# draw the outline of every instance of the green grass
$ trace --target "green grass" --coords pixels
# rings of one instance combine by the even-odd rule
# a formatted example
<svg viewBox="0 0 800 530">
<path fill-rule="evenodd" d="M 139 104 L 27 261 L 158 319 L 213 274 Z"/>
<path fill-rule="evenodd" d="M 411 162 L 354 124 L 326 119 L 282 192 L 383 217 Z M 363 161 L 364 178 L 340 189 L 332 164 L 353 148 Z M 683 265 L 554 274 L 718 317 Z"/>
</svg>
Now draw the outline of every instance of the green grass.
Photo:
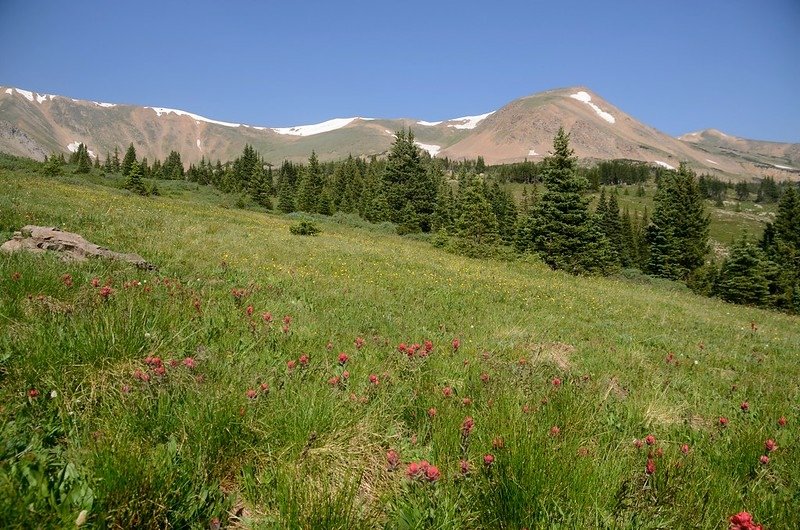
<svg viewBox="0 0 800 530">
<path fill-rule="evenodd" d="M 796 317 L 722 303 L 663 286 L 608 278 L 574 278 L 529 261 L 504 262 L 468 259 L 436 250 L 428 243 L 339 222 L 318 220 L 322 233 L 310 238 L 290 235 L 295 218 L 222 207 L 231 198 L 185 184 L 159 184 L 166 196 L 144 199 L 106 184 L 6 171 L 0 177 L 0 232 L 25 224 L 57 225 L 115 250 L 139 253 L 160 268 L 151 273 L 109 262 L 66 263 L 53 256 L 0 255 L 0 521 L 4 528 L 70 528 L 83 509 L 92 528 L 208 528 L 212 518 L 249 528 L 722 528 L 730 515 L 747 509 L 767 528 L 796 528 L 800 489 L 798 434 L 800 323 Z M 433 484 L 405 478 L 406 464 L 424 459 L 438 467 L 442 477 Z M 421 343 L 428 338 L 435 346 L 430 356 L 410 358 L 396 350 L 399 343 Z M 653 433 L 656 473 L 647 476 L 648 445 L 638 450 L 632 442 Z M 768 464 L 758 463 L 768 437 L 778 442 Z M 391 448 L 400 454 L 399 470 L 388 471 L 386 454 Z M 94 278 L 114 289 L 106 300 L 92 284 Z M 467 416 L 474 418 L 475 430 L 463 437 L 460 426 Z M 144 359 L 156 356 L 164 360 L 165 375 Z M 350 377 L 334 387 L 328 381 L 348 370 Z M 471 472 L 462 477 L 459 461 L 468 460 Z M 286 366 L 308 354 L 308 366 Z M 337 362 L 340 351 L 350 356 L 345 367 Z M 482 464 L 486 453 L 496 456 L 492 466 Z M 288 332 L 282 332 L 283 316 L 291 316 Z M 731 420 L 727 428 L 717 426 L 721 415 Z"/>
</svg>

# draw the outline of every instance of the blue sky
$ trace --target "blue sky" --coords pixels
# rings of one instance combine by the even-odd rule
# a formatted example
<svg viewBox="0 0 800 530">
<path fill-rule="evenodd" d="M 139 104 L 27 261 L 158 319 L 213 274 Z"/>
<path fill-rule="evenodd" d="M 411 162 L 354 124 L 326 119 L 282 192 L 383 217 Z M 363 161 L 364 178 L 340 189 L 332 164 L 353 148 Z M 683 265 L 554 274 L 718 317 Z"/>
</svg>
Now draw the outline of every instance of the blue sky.
<svg viewBox="0 0 800 530">
<path fill-rule="evenodd" d="M 408 117 L 437 120 L 492 111 L 517 98 L 551 88 L 584 85 L 641 121 L 674 135 L 711 126 L 738 136 L 769 140 L 800 142 L 800 0 L 594 1 L 379 1 L 139 1 L 133 2 L 0 0 L 0 84 L 83 99 L 184 109 L 215 119 L 259 125 L 284 126 L 314 123 L 337 117 Z"/>
</svg>

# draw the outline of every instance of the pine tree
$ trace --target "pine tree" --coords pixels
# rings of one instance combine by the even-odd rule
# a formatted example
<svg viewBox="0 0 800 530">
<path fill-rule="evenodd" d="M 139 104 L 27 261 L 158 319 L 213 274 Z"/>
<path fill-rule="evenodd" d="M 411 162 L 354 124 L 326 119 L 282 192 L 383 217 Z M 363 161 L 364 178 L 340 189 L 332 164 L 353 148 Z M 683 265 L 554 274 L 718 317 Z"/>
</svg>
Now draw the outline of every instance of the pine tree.
<svg viewBox="0 0 800 530">
<path fill-rule="evenodd" d="M 85 144 L 80 143 L 76 151 L 71 157 L 70 162 L 76 165 L 76 169 L 73 171 L 77 174 L 82 174 L 89 173 L 92 167 L 92 162 Z"/>
<path fill-rule="evenodd" d="M 532 248 L 539 253 L 545 263 L 555 269 L 561 269 L 574 273 L 601 273 L 609 271 L 614 265 L 607 241 L 588 210 L 588 201 L 580 195 L 587 188 L 587 181 L 578 175 L 576 159 L 569 145 L 569 136 L 561 127 L 554 139 L 554 147 L 551 156 L 547 157 L 542 177 L 546 186 L 546 190 L 537 204 L 534 223 L 532 227 L 533 237 Z"/>
<path fill-rule="evenodd" d="M 423 164 L 419 148 L 415 145 L 413 132 L 402 130 L 395 133 L 395 140 L 388 155 L 383 175 L 387 200 L 391 214 L 391 220 L 413 231 L 431 231 L 431 218 L 434 211 L 438 185 L 433 175 L 427 171 Z M 408 226 L 408 221 L 413 217 L 420 223 L 418 229 Z M 414 215 L 410 217 L 405 210 L 409 204 L 414 211 Z"/>
<path fill-rule="evenodd" d="M 712 292 L 727 301 L 740 304 L 763 305 L 769 293 L 766 258 L 764 254 L 759 247 L 749 242 L 745 236 L 731 248 L 729 257 L 723 263 Z"/>
<path fill-rule="evenodd" d="M 654 275 L 674 279 L 685 280 L 693 270 L 703 265 L 708 249 L 708 237 L 710 221 L 709 215 L 705 213 L 703 199 L 693 173 L 683 162 L 678 171 L 665 173 L 661 179 L 654 198 L 655 208 L 651 222 L 647 228 L 646 238 L 649 248 L 649 261 L 647 267 L 647 272 Z"/>
<path fill-rule="evenodd" d="M 303 173 L 298 185 L 296 199 L 296 206 L 299 211 L 311 213 L 315 213 L 319 211 L 320 199 L 323 189 L 323 180 L 322 171 L 316 154 L 313 150 L 308 164 L 304 169 Z"/>
<path fill-rule="evenodd" d="M 295 198 L 298 176 L 298 167 L 289 161 L 284 161 L 278 171 L 277 181 L 278 195 L 278 210 L 284 213 L 290 213 L 296 210 Z"/>
<path fill-rule="evenodd" d="M 133 165 L 137 160 L 136 150 L 133 144 L 131 143 L 127 151 L 120 167 L 121 172 L 123 177 L 128 177 L 129 174 Z M 117 152 L 115 147 L 115 160 L 117 157 Z"/>
<path fill-rule="evenodd" d="M 107 152 L 104 164 L 104 170 L 108 173 L 112 172 L 113 168 L 111 157 L 109 152 Z"/>
<path fill-rule="evenodd" d="M 46 158 L 42 168 L 43 173 L 47 176 L 54 177 L 62 175 L 62 165 L 60 159 L 54 152 L 50 157 Z"/>
<path fill-rule="evenodd" d="M 115 173 L 119 173 L 121 171 L 121 167 L 118 148 L 115 146 L 113 159 L 112 160 L 112 168 Z M 135 157 L 135 150 L 134 152 L 134 159 Z"/>
<path fill-rule="evenodd" d="M 146 195 L 147 193 L 143 180 L 141 167 L 135 160 L 129 169 L 127 178 L 125 182 L 124 187 L 129 190 L 140 195 Z"/>
<path fill-rule="evenodd" d="M 172 149 L 164 162 L 160 167 L 160 171 L 162 178 L 172 180 L 183 180 L 185 173 L 183 164 L 179 153 L 173 150 Z M 154 168 L 155 170 L 155 163 Z"/>
<path fill-rule="evenodd" d="M 455 224 L 455 234 L 458 239 L 459 250 L 471 256 L 477 257 L 489 251 L 489 247 L 497 244 L 499 240 L 498 229 L 498 222 L 491 203 L 486 196 L 486 185 L 481 181 L 476 179 L 466 185 L 459 195 L 459 216 Z"/>
<path fill-rule="evenodd" d="M 777 213 L 774 222 L 767 225 L 759 245 L 776 265 L 774 273 L 771 278 L 770 295 L 770 304 L 778 308 L 793 312 L 800 312 L 800 306 L 796 304 L 800 291 L 800 196 L 793 186 L 789 186 L 779 200 Z"/>
</svg>

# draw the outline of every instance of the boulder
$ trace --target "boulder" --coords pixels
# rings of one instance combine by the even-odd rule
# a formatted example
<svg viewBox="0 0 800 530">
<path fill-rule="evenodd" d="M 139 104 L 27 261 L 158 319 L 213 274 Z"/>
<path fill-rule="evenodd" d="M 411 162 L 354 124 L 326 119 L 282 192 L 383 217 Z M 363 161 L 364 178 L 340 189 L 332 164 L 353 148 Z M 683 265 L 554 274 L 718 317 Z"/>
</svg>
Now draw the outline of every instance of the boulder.
<svg viewBox="0 0 800 530">
<path fill-rule="evenodd" d="M 130 254 L 115 252 L 91 243 L 78 234 L 63 231 L 55 227 L 46 227 L 30 225 L 26 225 L 19 232 L 15 232 L 12 239 L 0 246 L 0 251 L 8 252 L 25 251 L 34 253 L 57 252 L 66 260 L 84 261 L 90 258 L 98 257 L 128 262 L 142 269 L 152 270 L 156 267 L 137 254 Z"/>
</svg>

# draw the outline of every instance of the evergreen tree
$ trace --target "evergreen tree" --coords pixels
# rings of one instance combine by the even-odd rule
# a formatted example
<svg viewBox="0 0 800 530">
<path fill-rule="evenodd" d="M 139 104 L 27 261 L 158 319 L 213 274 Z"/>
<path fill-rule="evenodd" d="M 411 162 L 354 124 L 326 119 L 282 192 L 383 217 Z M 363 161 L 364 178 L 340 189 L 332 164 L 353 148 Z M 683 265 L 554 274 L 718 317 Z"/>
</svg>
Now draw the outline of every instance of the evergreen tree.
<svg viewBox="0 0 800 530">
<path fill-rule="evenodd" d="M 705 212 L 703 199 L 693 173 L 683 162 L 678 171 L 663 174 L 654 198 L 655 208 L 651 222 L 647 229 L 646 239 L 649 247 L 649 260 L 646 272 L 654 275 L 674 279 L 685 280 L 693 270 L 703 265 L 708 248 L 708 237 L 710 218 Z"/>
<path fill-rule="evenodd" d="M 55 153 L 45 160 L 42 168 L 43 172 L 46 176 L 54 177 L 62 175 L 62 165 L 60 159 Z"/>
<path fill-rule="evenodd" d="M 76 165 L 74 172 L 77 174 L 82 174 L 89 173 L 92 167 L 92 162 L 85 144 L 80 143 L 74 153 L 70 157 L 70 163 Z"/>
<path fill-rule="evenodd" d="M 588 210 L 588 202 L 581 194 L 587 187 L 587 181 L 578 175 L 576 159 L 569 145 L 569 136 L 561 127 L 554 139 L 554 147 L 551 156 L 547 157 L 545 167 L 542 174 L 546 189 L 538 203 L 535 214 L 536 218 L 532 228 L 533 236 L 532 246 L 549 266 L 555 269 L 562 269 L 572 273 L 601 273 L 609 271 L 613 266 L 613 261 L 607 241 Z"/>
<path fill-rule="evenodd" d="M 486 197 L 490 202 L 498 224 L 498 233 L 503 243 L 512 245 L 515 237 L 515 230 L 517 218 L 517 209 L 513 199 L 509 193 L 505 190 L 495 181 L 491 186 L 485 186 L 485 193 Z"/>
<path fill-rule="evenodd" d="M 499 240 L 498 231 L 498 222 L 491 203 L 486 196 L 486 187 L 482 181 L 476 179 L 468 184 L 459 195 L 459 208 L 460 214 L 455 225 L 455 233 L 458 239 L 459 249 L 469 255 L 477 257 L 485 253 L 487 248 L 497 244 Z"/>
<path fill-rule="evenodd" d="M 137 157 L 135 148 L 133 144 L 131 143 L 127 151 L 120 167 L 121 172 L 123 177 L 128 177 L 132 167 L 135 162 L 137 162 Z M 117 155 L 116 148 L 115 150 L 115 158 Z"/>
<path fill-rule="evenodd" d="M 113 159 L 112 160 L 112 168 L 115 173 L 119 173 L 121 170 L 121 165 L 119 155 L 119 151 L 117 147 L 115 146 Z M 134 159 L 135 157 L 135 150 L 134 152 Z"/>
<path fill-rule="evenodd" d="M 759 247 L 749 242 L 745 236 L 733 246 L 727 259 L 723 262 L 716 282 L 712 292 L 727 301 L 740 304 L 763 305 L 769 293 L 766 258 Z"/>
<path fill-rule="evenodd" d="M 278 193 L 278 210 L 284 213 L 290 213 L 296 211 L 295 197 L 299 170 L 298 167 L 289 161 L 284 161 L 278 171 L 277 183 Z"/>
<path fill-rule="evenodd" d="M 311 213 L 319 212 L 320 200 L 323 189 L 323 180 L 322 171 L 316 154 L 313 150 L 308 164 L 304 169 L 303 173 L 298 185 L 296 200 L 296 206 L 299 211 Z"/>
<path fill-rule="evenodd" d="M 437 196 L 436 205 L 432 218 L 432 231 L 449 233 L 453 231 L 455 224 L 455 201 L 452 188 L 449 183 L 443 180 L 439 187 Z"/>
<path fill-rule="evenodd" d="M 391 214 L 391 220 L 413 231 L 430 231 L 431 225 L 431 217 L 434 211 L 438 184 L 432 174 L 426 170 L 423 164 L 419 148 L 415 145 L 413 132 L 402 130 L 395 133 L 395 140 L 388 155 L 383 176 L 387 200 Z M 413 217 L 419 224 L 419 228 L 415 229 L 407 224 Z M 414 212 L 413 216 L 408 215 L 406 210 L 409 205 Z"/>
<path fill-rule="evenodd" d="M 173 150 L 172 149 L 160 169 L 160 171 L 162 178 L 172 180 L 183 180 L 185 173 L 183 164 L 179 153 Z M 155 163 L 154 165 L 154 171 L 155 169 Z"/>
<path fill-rule="evenodd" d="M 104 170 L 108 173 L 112 172 L 113 170 L 113 166 L 110 154 L 111 153 L 107 152 L 104 164 Z"/>
<path fill-rule="evenodd" d="M 759 245 L 776 265 L 771 277 L 770 296 L 770 304 L 778 308 L 793 312 L 800 312 L 800 307 L 797 302 L 800 291 L 800 196 L 793 186 L 789 186 L 782 195 L 778 204 L 778 210 L 774 222 L 767 225 Z"/>
<path fill-rule="evenodd" d="M 135 160 L 129 169 L 127 178 L 125 182 L 124 187 L 129 190 L 140 195 L 146 195 L 147 193 L 143 180 L 141 167 Z"/>
<path fill-rule="evenodd" d="M 629 267 L 631 264 L 630 254 L 625 243 L 623 228 L 623 222 L 619 212 L 619 207 L 616 190 L 610 195 L 601 219 L 603 231 L 611 246 L 611 249 L 616 259 L 622 266 Z"/>
</svg>

